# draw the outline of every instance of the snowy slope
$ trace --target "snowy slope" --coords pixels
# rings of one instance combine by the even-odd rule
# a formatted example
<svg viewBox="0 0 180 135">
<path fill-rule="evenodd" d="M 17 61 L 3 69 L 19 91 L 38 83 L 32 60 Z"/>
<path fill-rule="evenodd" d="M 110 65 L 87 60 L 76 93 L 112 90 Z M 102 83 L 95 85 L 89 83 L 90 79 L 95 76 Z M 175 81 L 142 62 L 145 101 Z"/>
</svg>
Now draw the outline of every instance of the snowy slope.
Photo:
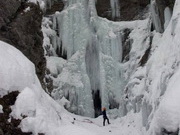
<svg viewBox="0 0 180 135">
<path fill-rule="evenodd" d="M 40 84 L 35 73 L 35 68 L 33 64 L 19 51 L 13 47 L 4 42 L 0 41 L 0 77 L 0 94 L 1 96 L 8 93 L 9 92 L 17 90 L 21 90 L 25 88 L 26 87 L 30 86 L 33 84 L 37 86 L 38 87 L 40 87 Z"/>
<path fill-rule="evenodd" d="M 148 89 L 146 89 L 150 91 L 146 98 L 152 105 L 154 116 L 150 128 L 150 132 L 154 132 L 156 134 L 161 133 L 161 130 L 164 129 L 168 131 L 174 132 L 178 130 L 180 125 L 179 116 L 180 115 L 179 110 L 180 105 L 179 104 L 180 95 L 179 92 L 179 71 L 180 67 L 179 66 L 180 58 L 179 51 L 180 53 L 179 38 L 180 36 L 179 31 L 180 25 L 179 21 L 180 5 L 180 1 L 176 0 L 175 6 L 173 11 L 173 15 L 171 20 L 159 43 L 158 47 L 155 51 L 153 55 L 150 59 L 147 65 L 147 72 L 148 76 L 147 79 Z M 150 81 L 151 79 L 151 84 L 149 83 Z"/>
<path fill-rule="evenodd" d="M 20 51 L 8 44 L 4 42 L 0 41 L 0 60 L 1 64 L 0 67 L 0 96 L 3 96 L 7 94 L 12 91 L 19 91 L 20 93 L 17 98 L 14 105 L 11 108 L 12 110 L 9 121 L 11 121 L 11 117 L 22 120 L 19 126 L 20 126 L 23 132 L 31 132 L 35 135 L 39 133 L 43 133 L 47 135 L 76 135 L 77 133 L 81 135 L 87 134 L 88 135 L 95 135 L 94 133 L 76 125 L 72 125 L 73 117 L 57 103 L 47 94 L 45 92 L 41 87 L 38 80 L 36 75 L 34 66 Z M 3 107 L 4 106 L 0 105 L 0 113 L 3 113 Z M 73 130 L 67 130 L 71 128 Z"/>
</svg>

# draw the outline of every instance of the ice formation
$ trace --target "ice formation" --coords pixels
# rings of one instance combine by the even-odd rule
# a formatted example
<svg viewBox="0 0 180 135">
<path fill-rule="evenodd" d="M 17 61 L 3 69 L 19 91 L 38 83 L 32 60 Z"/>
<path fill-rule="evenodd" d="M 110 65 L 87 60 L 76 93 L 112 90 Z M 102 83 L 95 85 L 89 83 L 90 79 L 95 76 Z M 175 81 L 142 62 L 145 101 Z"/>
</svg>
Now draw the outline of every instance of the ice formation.
<svg viewBox="0 0 180 135">
<path fill-rule="evenodd" d="M 50 68 L 51 72 L 58 73 L 57 77 L 53 78 L 55 88 L 51 95 L 58 101 L 64 97 L 70 101 L 70 107 L 66 107 L 69 111 L 86 116 L 94 117 L 100 115 L 101 107 L 112 108 L 120 108 L 120 116 L 127 114 L 126 108 L 123 108 L 126 104 L 123 99 L 123 91 L 128 79 L 130 79 L 123 72 L 130 74 L 135 71 L 131 70 L 126 70 L 127 66 L 137 67 L 139 60 L 132 62 L 134 63 L 128 62 L 125 67 L 122 63 L 122 44 L 125 30 L 128 29 L 132 32 L 128 37 L 132 40 L 131 45 L 130 59 L 134 61 L 137 57 L 141 57 L 148 47 L 149 33 L 144 29 L 148 29 L 150 20 L 148 19 L 141 21 L 125 22 L 112 22 L 97 16 L 95 5 L 95 1 L 84 1 L 78 0 L 76 1 L 67 1 L 64 10 L 61 12 L 57 12 L 51 17 L 51 21 L 49 22 L 54 30 L 50 31 L 49 26 L 43 25 L 43 30 L 49 45 L 51 57 L 63 56 L 65 55 L 68 57 L 64 57 L 66 62 L 62 68 L 57 66 L 53 69 Z M 137 49 L 136 44 L 139 44 L 140 53 L 134 53 Z M 57 35 L 52 34 L 48 34 L 48 30 L 51 33 L 57 32 Z M 52 45 L 49 41 L 47 37 L 51 37 Z M 117 1 L 111 1 L 115 4 L 118 4 Z M 46 23 L 48 18 L 44 18 Z M 145 45 L 141 45 L 143 41 Z M 138 33 L 142 36 L 136 35 Z"/>
<path fill-rule="evenodd" d="M 164 11 L 164 18 L 165 20 L 164 25 L 164 29 L 166 29 L 171 19 L 172 14 L 170 8 L 168 7 L 166 7 Z"/>
<path fill-rule="evenodd" d="M 156 1 L 157 0 L 151 0 L 151 9 L 153 22 L 155 29 L 157 32 L 163 32 L 163 29 L 161 24 L 159 12 L 158 7 Z"/>
<path fill-rule="evenodd" d="M 161 132 L 162 129 L 173 131 L 177 130 L 177 123 L 180 121 L 175 121 L 174 126 L 172 127 L 161 124 L 175 119 L 170 115 L 173 114 L 178 117 L 179 112 L 167 110 L 166 105 L 172 106 L 170 98 L 166 93 L 166 91 L 172 91 L 169 85 L 173 85 L 173 78 L 171 78 L 178 70 L 178 61 L 179 57 L 178 52 L 178 43 L 179 13 L 178 9 L 179 5 L 177 0 L 172 17 L 170 9 L 167 6 L 164 11 L 164 27 L 161 23 L 156 0 L 151 0 L 151 10 L 152 16 L 144 20 L 139 20 L 127 22 L 113 22 L 97 16 L 95 6 L 95 1 L 87 1 L 78 0 L 74 1 L 66 1 L 65 9 L 61 12 L 57 12 L 52 18 L 53 30 L 56 34 L 46 35 L 52 40 L 50 57 L 56 57 L 65 55 L 68 57 L 63 57 L 64 59 L 63 67 L 55 66 L 54 70 L 50 70 L 58 76 L 53 78 L 55 88 L 52 93 L 52 97 L 59 102 L 62 100 L 70 101 L 64 106 L 71 112 L 90 117 L 98 116 L 101 107 L 105 107 L 112 110 L 109 112 L 116 113 L 114 117 L 127 115 L 131 112 L 138 113 L 142 118 L 142 126 L 146 127 L 147 133 L 155 135 Z M 123 44 L 129 44 L 129 51 L 128 56 L 124 57 Z M 170 118 L 166 121 L 158 115 L 162 114 Z M 172 95 L 178 103 L 178 99 L 173 92 L 176 93 L 176 87 L 172 93 Z M 114 5 L 117 1 L 111 1 L 112 9 L 116 9 Z M 153 22 L 155 31 L 150 27 Z M 173 48 L 173 56 L 170 55 Z M 147 60 L 144 64 L 143 60 Z M 174 108 L 178 108 L 177 104 Z M 165 32 L 162 34 L 164 28 Z M 159 120 L 163 122 L 158 122 Z"/>
<path fill-rule="evenodd" d="M 119 0 L 110 0 L 110 4 L 112 9 L 112 17 L 113 19 L 117 17 L 120 17 L 120 7 L 119 3 L 120 5 Z"/>
</svg>

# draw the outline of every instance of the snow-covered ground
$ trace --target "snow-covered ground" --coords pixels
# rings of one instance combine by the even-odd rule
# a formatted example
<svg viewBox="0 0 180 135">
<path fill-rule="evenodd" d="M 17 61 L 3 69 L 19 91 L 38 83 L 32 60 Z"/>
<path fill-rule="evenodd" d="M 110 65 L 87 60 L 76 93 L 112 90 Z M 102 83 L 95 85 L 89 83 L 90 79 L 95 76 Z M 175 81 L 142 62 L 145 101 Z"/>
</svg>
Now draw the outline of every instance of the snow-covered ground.
<svg viewBox="0 0 180 135">
<path fill-rule="evenodd" d="M 110 119 L 110 124 L 108 126 L 107 121 L 105 126 L 102 125 L 103 120 L 102 116 L 99 116 L 99 117 L 95 119 L 82 117 L 75 117 L 77 120 L 74 121 L 74 125 L 77 125 L 86 129 L 87 130 L 92 132 L 92 135 L 145 135 L 145 128 L 142 127 L 141 120 L 141 114 L 139 113 L 135 114 L 131 112 L 127 116 L 120 118 L 114 119 Z"/>
</svg>

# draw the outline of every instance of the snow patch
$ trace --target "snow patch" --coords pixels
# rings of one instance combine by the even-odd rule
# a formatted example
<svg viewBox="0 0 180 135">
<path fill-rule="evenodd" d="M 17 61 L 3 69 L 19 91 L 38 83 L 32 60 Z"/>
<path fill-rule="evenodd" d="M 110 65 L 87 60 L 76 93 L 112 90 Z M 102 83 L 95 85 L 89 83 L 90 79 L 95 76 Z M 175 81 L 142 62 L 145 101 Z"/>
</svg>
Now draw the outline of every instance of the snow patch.
<svg viewBox="0 0 180 135">
<path fill-rule="evenodd" d="M 56 76 L 61 73 L 64 66 L 66 62 L 64 59 L 58 57 L 54 57 L 53 56 L 49 57 L 46 57 L 47 63 L 47 68 L 49 69 L 51 74 L 55 76 Z"/>
<path fill-rule="evenodd" d="M 3 113 L 3 107 L 4 106 L 0 105 L 0 113 Z"/>
<path fill-rule="evenodd" d="M 26 7 L 28 8 L 24 9 L 24 12 L 26 12 L 30 11 L 30 7 Z"/>
</svg>

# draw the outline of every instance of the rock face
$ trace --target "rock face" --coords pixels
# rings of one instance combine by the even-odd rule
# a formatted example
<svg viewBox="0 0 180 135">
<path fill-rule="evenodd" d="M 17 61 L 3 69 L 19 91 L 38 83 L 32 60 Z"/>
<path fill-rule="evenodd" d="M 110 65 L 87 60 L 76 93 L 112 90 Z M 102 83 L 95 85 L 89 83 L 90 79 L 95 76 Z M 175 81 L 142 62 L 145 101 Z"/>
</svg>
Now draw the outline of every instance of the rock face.
<svg viewBox="0 0 180 135">
<path fill-rule="evenodd" d="M 46 66 L 46 62 L 44 56 L 44 51 L 42 46 L 43 36 L 41 30 L 41 25 L 43 13 L 42 12 L 38 5 L 31 3 L 20 2 L 19 0 L 4 0 L 6 1 L 1 0 L 0 3 L 1 8 L 0 11 L 0 40 L 2 40 L 9 43 L 14 46 L 18 49 L 28 58 L 34 63 L 36 68 L 36 72 L 40 81 L 42 85 L 43 83 L 43 79 L 45 75 Z"/>
<path fill-rule="evenodd" d="M 64 3 L 61 1 L 55 1 L 50 9 L 47 9 L 45 14 L 47 15 L 51 15 L 55 13 L 57 11 L 62 11 L 64 7 Z"/>
<path fill-rule="evenodd" d="M 106 18 L 110 20 L 121 21 L 126 21 L 138 19 L 143 19 L 145 18 L 145 14 L 148 9 L 147 5 L 150 4 L 150 0 L 119 0 L 120 12 L 120 17 L 118 18 L 119 17 L 112 18 L 112 10 L 110 2 L 110 0 L 97 0 L 97 2 L 96 6 L 98 15 L 102 17 Z"/>
<path fill-rule="evenodd" d="M 108 18 L 106 19 L 112 20 L 112 15 L 111 11 L 110 0 L 97 0 L 96 7 L 98 15 L 104 18 Z"/>
<path fill-rule="evenodd" d="M 147 11 L 148 9 L 147 5 L 150 4 L 150 0 L 120 0 L 120 20 L 128 21 L 132 20 L 143 19 L 145 18 L 146 9 Z"/>
</svg>

